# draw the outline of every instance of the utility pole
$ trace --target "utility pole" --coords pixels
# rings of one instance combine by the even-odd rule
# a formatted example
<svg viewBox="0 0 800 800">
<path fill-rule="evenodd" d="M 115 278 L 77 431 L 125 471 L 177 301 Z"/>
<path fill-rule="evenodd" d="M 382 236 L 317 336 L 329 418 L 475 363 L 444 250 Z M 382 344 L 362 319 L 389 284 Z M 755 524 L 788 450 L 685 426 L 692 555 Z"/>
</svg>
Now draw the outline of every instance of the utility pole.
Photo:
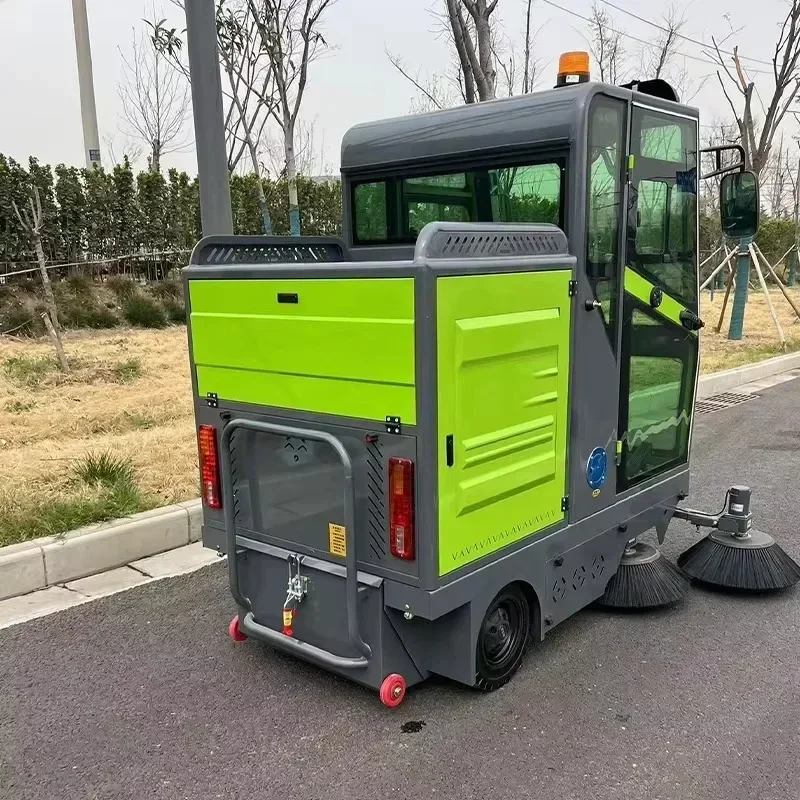
<svg viewBox="0 0 800 800">
<path fill-rule="evenodd" d="M 86 164 L 88 168 L 101 165 L 100 148 L 93 78 L 86 0 L 72 0 L 73 18 L 78 71 L 80 99 Z"/>
<path fill-rule="evenodd" d="M 200 196 L 202 231 L 204 235 L 233 233 L 233 228 L 220 72 L 217 40 L 215 0 L 185 0 L 187 46 L 189 61 Z"/>
</svg>

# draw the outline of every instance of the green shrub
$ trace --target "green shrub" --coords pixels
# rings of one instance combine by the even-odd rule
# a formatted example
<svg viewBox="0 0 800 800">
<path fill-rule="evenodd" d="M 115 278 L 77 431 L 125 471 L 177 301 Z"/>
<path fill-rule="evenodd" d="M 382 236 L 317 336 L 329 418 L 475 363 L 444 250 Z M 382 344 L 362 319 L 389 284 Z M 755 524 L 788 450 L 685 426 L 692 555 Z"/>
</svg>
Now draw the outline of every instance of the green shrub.
<svg viewBox="0 0 800 800">
<path fill-rule="evenodd" d="M 18 336 L 36 336 L 44 334 L 45 330 L 43 321 L 38 313 L 15 296 L 6 296 L 0 302 L 0 334 L 12 334 Z"/>
<path fill-rule="evenodd" d="M 77 296 L 93 298 L 93 282 L 87 275 L 75 274 L 68 277 L 64 282 L 72 294 Z"/>
<path fill-rule="evenodd" d="M 182 299 L 179 300 L 175 299 L 165 298 L 164 305 L 169 321 L 175 324 L 186 324 L 186 310 L 185 305 Z"/>
<path fill-rule="evenodd" d="M 183 287 L 180 281 L 170 280 L 154 283 L 150 288 L 151 294 L 166 303 L 167 300 L 175 300 L 183 302 Z"/>
<path fill-rule="evenodd" d="M 141 376 L 141 361 L 137 358 L 132 358 L 125 361 L 117 363 L 113 368 L 113 372 L 117 381 L 121 383 L 130 383 Z"/>
<path fill-rule="evenodd" d="M 123 313 L 126 320 L 132 325 L 147 328 L 164 328 L 167 324 L 167 315 L 163 307 L 155 300 L 137 291 L 123 302 Z"/>
<path fill-rule="evenodd" d="M 114 312 L 104 306 L 97 298 L 92 281 L 85 276 L 75 275 L 65 281 L 54 286 L 60 323 L 66 328 L 77 328 L 104 329 L 115 327 L 119 324 L 118 318 Z"/>
<path fill-rule="evenodd" d="M 19 385 L 31 387 L 39 386 L 50 373 L 58 371 L 59 365 L 54 359 L 46 356 L 36 357 L 19 356 L 7 358 L 3 364 L 3 370 L 11 381 Z"/>
<path fill-rule="evenodd" d="M 107 286 L 113 292 L 117 299 L 122 304 L 137 292 L 137 286 L 134 281 L 127 277 L 118 275 L 109 277 L 107 281 Z"/>
<path fill-rule="evenodd" d="M 116 456 L 110 453 L 90 453 L 76 463 L 73 468 L 74 477 L 88 486 L 101 485 L 110 488 L 126 484 L 133 485 L 133 466 L 129 459 Z"/>
</svg>

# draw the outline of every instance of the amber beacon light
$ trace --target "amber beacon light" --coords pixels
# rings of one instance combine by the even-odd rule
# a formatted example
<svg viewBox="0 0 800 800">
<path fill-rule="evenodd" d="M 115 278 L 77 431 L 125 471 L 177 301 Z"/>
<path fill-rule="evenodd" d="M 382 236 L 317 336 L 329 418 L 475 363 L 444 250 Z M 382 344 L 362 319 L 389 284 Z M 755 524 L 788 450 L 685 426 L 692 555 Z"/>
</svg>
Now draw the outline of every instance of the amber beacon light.
<svg viewBox="0 0 800 800">
<path fill-rule="evenodd" d="M 585 51 L 572 51 L 561 54 L 559 61 L 557 80 L 557 87 L 574 84 L 588 82 L 590 78 L 589 53 Z"/>
</svg>

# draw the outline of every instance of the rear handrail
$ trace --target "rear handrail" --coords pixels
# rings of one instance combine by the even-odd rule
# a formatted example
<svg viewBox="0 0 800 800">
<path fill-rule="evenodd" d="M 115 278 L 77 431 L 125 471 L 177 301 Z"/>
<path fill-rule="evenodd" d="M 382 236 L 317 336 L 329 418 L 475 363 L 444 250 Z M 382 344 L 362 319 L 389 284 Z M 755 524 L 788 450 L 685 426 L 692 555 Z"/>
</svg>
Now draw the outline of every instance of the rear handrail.
<svg viewBox="0 0 800 800">
<path fill-rule="evenodd" d="M 241 591 L 239 587 L 233 489 L 230 449 L 231 438 L 237 429 L 242 429 L 265 433 L 292 436 L 325 443 L 331 446 L 337 454 L 343 466 L 345 479 L 344 498 L 346 589 L 346 602 L 349 642 L 366 658 L 371 658 L 371 648 L 361 637 L 358 624 L 358 580 L 355 529 L 355 493 L 352 461 L 343 443 L 335 436 L 324 431 L 238 418 L 229 421 L 223 430 L 220 449 L 222 477 L 223 507 L 227 546 L 230 590 L 237 604 L 248 612 L 252 612 L 251 602 Z M 332 653 L 327 654 L 338 663 L 343 658 Z"/>
</svg>

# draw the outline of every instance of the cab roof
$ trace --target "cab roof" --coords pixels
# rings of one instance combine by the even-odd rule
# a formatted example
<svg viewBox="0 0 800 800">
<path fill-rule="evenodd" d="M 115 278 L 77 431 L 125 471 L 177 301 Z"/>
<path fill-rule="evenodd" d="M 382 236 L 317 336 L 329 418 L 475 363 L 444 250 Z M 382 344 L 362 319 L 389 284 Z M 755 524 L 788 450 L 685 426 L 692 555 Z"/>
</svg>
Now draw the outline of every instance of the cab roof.
<svg viewBox="0 0 800 800">
<path fill-rule="evenodd" d="M 583 129 L 584 110 L 591 97 L 598 92 L 628 100 L 634 97 L 654 107 L 680 112 L 694 117 L 698 115 L 695 109 L 625 88 L 589 82 L 432 112 L 358 124 L 345 133 L 341 149 L 341 168 L 343 173 L 382 167 L 477 152 L 486 153 L 494 149 L 505 150 L 528 146 L 567 145 L 575 139 Z"/>
</svg>

